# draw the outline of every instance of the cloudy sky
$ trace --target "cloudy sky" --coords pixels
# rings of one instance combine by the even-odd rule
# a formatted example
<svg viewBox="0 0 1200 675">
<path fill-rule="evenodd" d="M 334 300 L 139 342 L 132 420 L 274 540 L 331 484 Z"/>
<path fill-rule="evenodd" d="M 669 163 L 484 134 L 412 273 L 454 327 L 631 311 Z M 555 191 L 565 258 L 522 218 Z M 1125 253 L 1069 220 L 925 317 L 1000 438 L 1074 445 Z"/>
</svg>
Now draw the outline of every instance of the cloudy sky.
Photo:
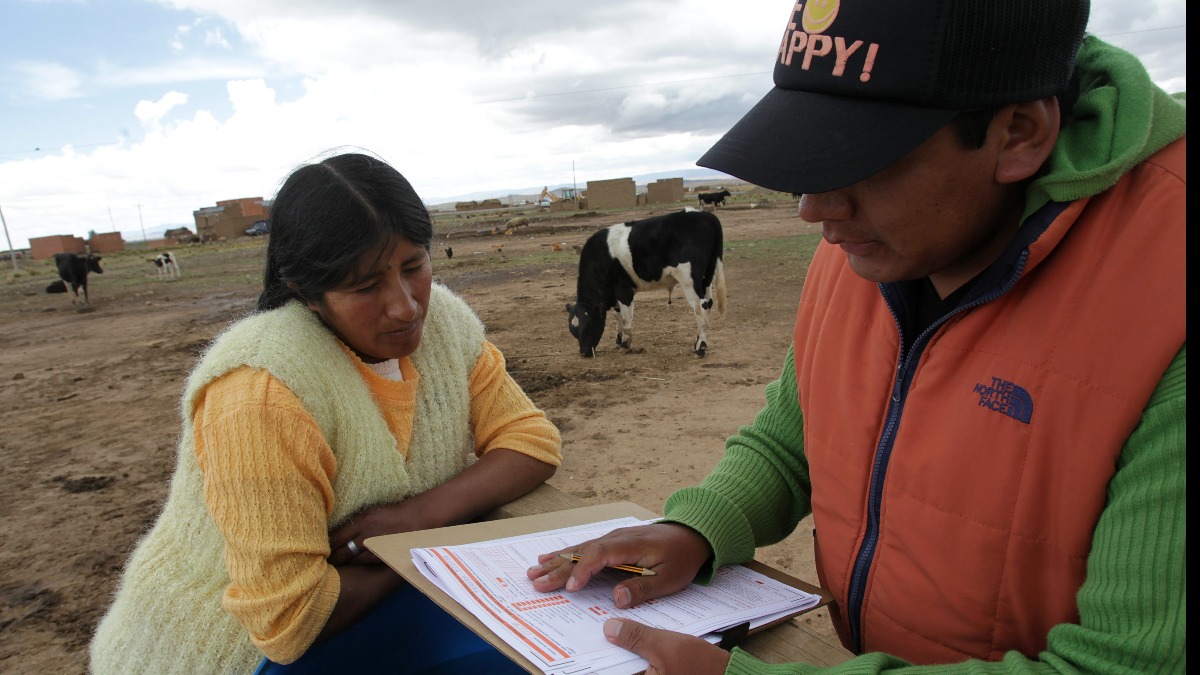
<svg viewBox="0 0 1200 675">
<path fill-rule="evenodd" d="M 0 204 L 14 248 L 26 248 L 29 237 L 119 230 L 128 241 L 159 237 L 165 227 L 192 225 L 192 210 L 226 199 L 272 195 L 290 168 L 334 147 L 362 147 L 386 158 L 406 175 L 429 204 L 485 192 L 495 196 L 599 179 L 695 169 L 695 160 L 771 87 L 770 70 L 791 2 L 776 0 L 606 0 L 599 2 L 524 0 L 0 0 Z M 1183 0 L 1094 0 L 1089 31 L 1140 56 L 1156 82 L 1171 92 L 1186 90 L 1186 14 Z"/>
</svg>

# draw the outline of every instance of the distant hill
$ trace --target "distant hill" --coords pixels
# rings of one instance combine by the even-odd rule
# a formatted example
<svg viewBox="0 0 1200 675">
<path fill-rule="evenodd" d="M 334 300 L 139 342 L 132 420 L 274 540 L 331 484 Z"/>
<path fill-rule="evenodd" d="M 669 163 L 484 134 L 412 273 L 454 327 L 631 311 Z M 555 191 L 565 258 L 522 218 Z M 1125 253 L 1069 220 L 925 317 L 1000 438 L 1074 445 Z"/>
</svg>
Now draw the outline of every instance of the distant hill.
<svg viewBox="0 0 1200 675">
<path fill-rule="evenodd" d="M 541 193 L 543 186 L 537 186 L 502 190 L 479 191 L 448 197 L 440 197 L 433 203 L 426 203 L 429 209 L 435 211 L 453 210 L 456 202 L 475 201 L 495 198 L 507 205 L 527 203 L 536 201 Z M 690 188 L 700 185 L 725 185 L 745 182 L 719 172 L 704 168 L 694 168 L 632 176 L 636 186 L 643 189 L 648 183 L 667 178 L 683 178 L 685 187 Z M 552 191 L 575 187 L 567 182 L 546 186 Z M 586 182 L 577 186 L 582 192 L 586 187 Z"/>
</svg>

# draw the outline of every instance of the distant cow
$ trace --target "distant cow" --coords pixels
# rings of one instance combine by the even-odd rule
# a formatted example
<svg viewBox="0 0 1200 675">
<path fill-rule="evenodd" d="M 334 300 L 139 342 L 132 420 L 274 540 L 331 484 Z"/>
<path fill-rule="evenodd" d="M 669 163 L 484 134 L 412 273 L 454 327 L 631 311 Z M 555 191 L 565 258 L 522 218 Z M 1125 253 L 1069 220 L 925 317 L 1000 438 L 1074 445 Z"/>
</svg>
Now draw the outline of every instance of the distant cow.
<svg viewBox="0 0 1200 675">
<path fill-rule="evenodd" d="M 701 207 L 705 205 L 724 206 L 726 198 L 730 197 L 731 193 L 726 189 L 723 189 L 718 192 L 710 193 L 698 193 L 698 200 Z"/>
<path fill-rule="evenodd" d="M 172 252 L 166 251 L 151 259 L 149 261 L 154 263 L 157 269 L 159 278 L 164 280 L 181 277 L 181 272 L 176 259 Z"/>
<path fill-rule="evenodd" d="M 680 286 L 696 316 L 698 334 L 693 344 L 693 351 L 702 358 L 706 349 L 709 311 L 715 303 L 719 315 L 724 316 L 726 295 L 722 256 L 723 234 L 719 219 L 711 212 L 681 211 L 637 221 L 612 225 L 591 235 L 581 250 L 575 303 L 566 304 L 569 332 L 577 339 L 581 356 L 592 357 L 603 333 L 606 311 L 612 309 L 617 325 L 616 343 L 620 349 L 632 350 L 633 299 L 636 292 Z"/>
<path fill-rule="evenodd" d="M 69 287 L 73 294 L 72 303 L 75 304 L 79 298 L 79 289 L 83 289 L 83 305 L 89 305 L 87 285 L 88 272 L 103 273 L 100 264 L 101 257 L 93 254 L 82 255 L 73 253 L 55 253 L 54 258 L 58 273 L 65 286 Z M 48 288 L 47 292 L 55 292 Z"/>
</svg>

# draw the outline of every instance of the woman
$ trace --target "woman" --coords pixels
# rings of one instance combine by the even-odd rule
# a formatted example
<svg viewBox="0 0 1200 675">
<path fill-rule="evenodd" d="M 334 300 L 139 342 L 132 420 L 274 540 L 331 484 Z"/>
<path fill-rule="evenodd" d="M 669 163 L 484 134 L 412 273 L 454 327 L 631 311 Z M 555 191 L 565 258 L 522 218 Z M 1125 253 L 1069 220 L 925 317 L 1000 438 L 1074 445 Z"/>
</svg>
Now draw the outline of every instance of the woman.
<svg viewBox="0 0 1200 675">
<path fill-rule="evenodd" d="M 403 175 L 374 156 L 344 153 L 298 169 L 284 182 L 273 204 L 264 285 L 256 312 L 219 334 L 189 377 L 182 400 L 183 428 L 175 473 L 163 512 L 130 558 L 114 601 L 91 643 L 93 672 L 247 673 L 293 662 L 317 668 L 331 657 L 341 666 L 387 662 L 385 648 L 395 649 L 415 671 L 460 654 L 479 656 L 484 645 L 411 589 L 362 544 L 370 536 L 463 523 L 532 489 L 552 475 L 561 460 L 560 434 L 506 372 L 502 355 L 485 338 L 483 325 L 463 301 L 431 278 L 432 223 L 428 211 Z"/>
</svg>

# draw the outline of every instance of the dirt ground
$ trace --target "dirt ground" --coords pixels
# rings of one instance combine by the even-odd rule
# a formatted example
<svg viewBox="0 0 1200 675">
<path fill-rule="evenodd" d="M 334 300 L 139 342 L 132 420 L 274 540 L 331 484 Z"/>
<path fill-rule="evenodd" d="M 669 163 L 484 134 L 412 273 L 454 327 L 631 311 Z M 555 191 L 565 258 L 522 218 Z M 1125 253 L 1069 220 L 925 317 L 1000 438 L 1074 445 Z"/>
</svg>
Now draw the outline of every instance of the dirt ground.
<svg viewBox="0 0 1200 675">
<path fill-rule="evenodd" d="M 179 430 L 177 403 L 186 376 L 207 339 L 253 307 L 266 245 L 264 239 L 175 248 L 183 278 L 161 281 L 145 250 L 104 256 L 104 274 L 90 277 L 91 312 L 74 312 L 69 296 L 44 293 L 56 276 L 47 261 L 24 261 L 0 288 L 0 514 L 0 673 L 85 673 L 89 635 L 105 610 L 129 551 L 157 514 L 168 487 Z M 616 351 L 611 319 L 595 359 L 582 359 L 567 330 L 564 304 L 573 301 L 578 257 L 572 248 L 601 226 L 651 215 L 653 210 L 536 218 L 504 235 L 504 215 L 440 224 L 433 252 L 435 276 L 470 302 L 488 327 L 489 337 L 505 353 L 510 371 L 563 432 L 565 461 L 550 483 L 593 504 L 627 500 L 658 512 L 672 490 L 698 482 L 720 457 L 726 437 L 751 420 L 764 401 L 764 386 L 777 376 L 788 345 L 803 276 L 820 232 L 797 217 L 794 202 L 737 202 L 717 210 L 724 226 L 728 311 L 710 326 L 708 354 L 699 359 L 690 352 L 696 323 L 677 290 L 670 306 L 665 291 L 638 295 L 633 354 Z M 814 583 L 808 522 L 787 541 L 760 551 L 758 558 Z M 828 630 L 827 613 L 818 610 L 803 620 Z"/>
</svg>

